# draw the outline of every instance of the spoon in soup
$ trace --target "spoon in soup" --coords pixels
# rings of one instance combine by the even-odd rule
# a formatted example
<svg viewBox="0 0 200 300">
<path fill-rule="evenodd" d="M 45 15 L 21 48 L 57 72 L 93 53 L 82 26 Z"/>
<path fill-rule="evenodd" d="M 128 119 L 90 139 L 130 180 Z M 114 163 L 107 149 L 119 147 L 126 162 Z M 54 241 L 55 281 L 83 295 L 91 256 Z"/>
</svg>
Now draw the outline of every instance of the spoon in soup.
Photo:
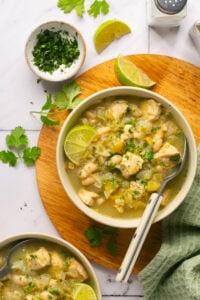
<svg viewBox="0 0 200 300">
<path fill-rule="evenodd" d="M 7 275 L 7 274 L 11 272 L 12 268 L 11 267 L 11 260 L 12 256 L 16 250 L 31 242 L 37 240 L 35 239 L 24 239 L 26 240 L 21 240 L 11 247 L 11 249 L 9 249 L 4 260 L 4 264 L 3 265 L 0 269 L 0 278 L 2 278 Z"/>
<path fill-rule="evenodd" d="M 116 281 L 126 283 L 130 276 L 144 242 L 147 235 L 150 229 L 150 227 L 154 219 L 159 207 L 162 200 L 162 193 L 167 183 L 176 177 L 182 170 L 185 164 L 186 159 L 187 155 L 187 141 L 185 136 L 184 138 L 184 143 L 183 147 L 182 158 L 180 161 L 165 178 L 162 183 L 157 193 L 152 193 L 152 194 L 148 202 L 141 219 L 139 224 L 133 236 L 127 251 L 121 265 L 116 277 Z"/>
</svg>

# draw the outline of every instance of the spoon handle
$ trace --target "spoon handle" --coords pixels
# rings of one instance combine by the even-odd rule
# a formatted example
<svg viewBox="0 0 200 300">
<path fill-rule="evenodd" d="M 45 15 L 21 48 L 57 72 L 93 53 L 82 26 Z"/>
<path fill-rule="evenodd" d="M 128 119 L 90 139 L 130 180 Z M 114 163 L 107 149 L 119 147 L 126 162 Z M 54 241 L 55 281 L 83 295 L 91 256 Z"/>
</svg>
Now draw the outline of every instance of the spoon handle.
<svg viewBox="0 0 200 300">
<path fill-rule="evenodd" d="M 131 273 L 139 254 L 142 247 L 145 239 L 148 233 L 156 213 L 160 205 L 162 198 L 159 193 L 152 193 L 151 197 L 150 197 L 140 222 L 133 236 L 125 256 L 116 277 L 116 281 L 126 283 Z"/>
</svg>

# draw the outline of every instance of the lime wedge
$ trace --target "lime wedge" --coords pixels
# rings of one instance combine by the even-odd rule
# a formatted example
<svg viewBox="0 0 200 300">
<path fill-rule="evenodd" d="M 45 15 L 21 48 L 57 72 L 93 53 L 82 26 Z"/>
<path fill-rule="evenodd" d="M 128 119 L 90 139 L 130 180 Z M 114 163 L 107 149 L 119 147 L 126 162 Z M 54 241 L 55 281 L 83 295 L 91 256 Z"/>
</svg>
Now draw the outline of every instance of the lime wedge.
<svg viewBox="0 0 200 300">
<path fill-rule="evenodd" d="M 151 79 L 144 71 L 139 68 L 133 63 L 125 58 L 121 55 L 119 55 L 116 60 L 115 63 L 115 72 L 117 77 L 119 81 L 122 85 L 133 86 L 135 86 L 149 89 L 157 83 Z"/>
<path fill-rule="evenodd" d="M 95 48 L 97 52 L 98 53 L 102 52 L 110 43 L 116 39 L 118 39 L 124 35 L 130 32 L 131 32 L 131 30 L 129 26 L 125 23 L 121 21 L 117 20 L 108 20 L 99 25 L 99 26 L 96 30 L 94 36 L 94 42 Z"/>
<path fill-rule="evenodd" d="M 65 139 L 64 144 L 64 150 L 66 155 L 69 159 L 71 161 L 75 164 L 78 165 L 86 150 L 89 145 L 94 138 L 97 134 L 97 130 L 94 128 L 88 125 L 80 125 L 82 126 L 77 126 L 71 129 L 68 133 Z"/>
<path fill-rule="evenodd" d="M 73 290 L 72 295 L 74 300 L 97 300 L 96 294 L 95 293 L 93 289 L 90 285 L 83 283 L 76 283 L 73 288 Z"/>
</svg>

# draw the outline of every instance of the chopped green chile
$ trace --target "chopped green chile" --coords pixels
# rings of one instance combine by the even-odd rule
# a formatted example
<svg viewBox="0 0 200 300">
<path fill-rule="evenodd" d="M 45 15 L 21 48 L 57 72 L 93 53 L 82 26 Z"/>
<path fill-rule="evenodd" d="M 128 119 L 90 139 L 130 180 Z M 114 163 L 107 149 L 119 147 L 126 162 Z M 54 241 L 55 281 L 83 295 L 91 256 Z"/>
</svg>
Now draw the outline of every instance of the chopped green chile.
<svg viewBox="0 0 200 300">
<path fill-rule="evenodd" d="M 80 54 L 78 46 L 78 42 L 76 36 L 70 37 L 67 31 L 53 31 L 46 29 L 41 31 L 37 36 L 37 41 L 32 52 L 33 56 L 33 61 L 34 65 L 38 67 L 39 70 L 52 74 L 56 70 L 61 67 L 61 71 L 63 66 L 65 68 L 71 66 L 73 62 L 77 60 Z"/>
</svg>

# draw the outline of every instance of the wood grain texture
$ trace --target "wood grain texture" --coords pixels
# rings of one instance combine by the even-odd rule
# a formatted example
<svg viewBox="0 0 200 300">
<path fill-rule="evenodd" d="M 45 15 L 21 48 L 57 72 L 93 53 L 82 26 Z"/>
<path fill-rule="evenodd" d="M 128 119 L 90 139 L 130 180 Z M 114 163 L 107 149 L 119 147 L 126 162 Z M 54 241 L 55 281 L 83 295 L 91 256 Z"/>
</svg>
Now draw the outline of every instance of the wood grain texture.
<svg viewBox="0 0 200 300">
<path fill-rule="evenodd" d="M 36 164 L 36 176 L 41 199 L 50 218 L 58 231 L 63 238 L 76 246 L 91 260 L 105 267 L 116 270 L 118 269 L 125 253 L 134 231 L 133 229 L 120 229 L 118 232 L 117 246 L 118 252 L 116 257 L 112 257 L 108 252 L 104 244 L 98 248 L 91 248 L 88 243 L 84 235 L 84 231 L 91 225 L 96 223 L 83 214 L 72 204 L 61 185 L 56 168 L 55 156 L 57 139 L 63 122 L 67 116 L 67 114 L 58 115 L 62 124 L 53 127 L 43 126 L 40 133 L 38 145 L 41 149 L 41 155 Z M 181 60 L 167 56 L 142 54 L 126 56 L 127 58 L 143 69 L 157 84 L 152 90 L 166 97 L 176 105 L 185 116 L 190 124 L 194 133 L 197 143 L 200 142 L 199 122 L 200 112 L 199 100 L 200 88 L 200 69 L 195 66 Z M 96 66 L 86 72 L 75 80 L 81 86 L 82 96 L 84 98 L 99 90 L 120 85 L 114 73 L 114 59 Z M 155 255 L 159 249 L 161 244 L 161 222 L 153 225 L 143 247 L 135 267 L 132 273 L 136 274 L 146 266 Z"/>
</svg>

